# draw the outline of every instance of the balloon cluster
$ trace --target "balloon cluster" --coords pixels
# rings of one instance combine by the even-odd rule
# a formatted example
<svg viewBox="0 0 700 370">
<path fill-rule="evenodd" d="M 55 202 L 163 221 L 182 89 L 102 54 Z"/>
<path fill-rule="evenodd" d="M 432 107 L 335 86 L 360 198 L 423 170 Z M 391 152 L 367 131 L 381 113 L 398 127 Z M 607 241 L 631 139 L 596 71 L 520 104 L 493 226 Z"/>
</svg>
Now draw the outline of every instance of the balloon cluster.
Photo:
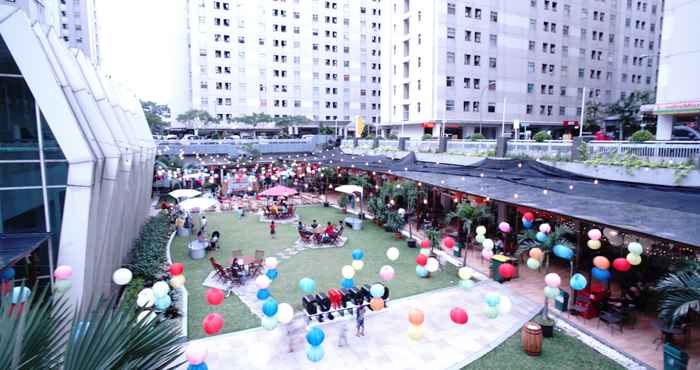
<svg viewBox="0 0 700 370">
<path fill-rule="evenodd" d="M 209 370 L 205 362 L 207 355 L 207 348 L 202 343 L 192 342 L 186 347 L 185 354 L 188 364 L 187 370 Z"/>
<path fill-rule="evenodd" d="M 57 267 L 54 271 L 54 291 L 59 294 L 62 294 L 69 290 L 72 285 L 70 278 L 72 277 L 72 268 L 66 265 L 62 265 Z"/>
<path fill-rule="evenodd" d="M 542 223 L 541 225 L 540 223 L 538 230 L 540 230 L 536 233 L 535 238 L 538 242 L 543 243 L 548 239 L 548 235 L 551 231 L 551 226 L 547 223 Z"/>
<path fill-rule="evenodd" d="M 532 212 L 526 212 L 523 214 L 522 221 L 523 226 L 525 229 L 529 229 L 533 227 L 533 223 L 535 218 Z"/>
<path fill-rule="evenodd" d="M 306 339 L 309 344 L 309 346 L 306 351 L 307 358 L 312 362 L 318 362 L 323 359 L 324 355 L 324 351 L 321 345 L 325 338 L 325 334 L 319 327 L 315 326 L 306 334 Z"/>
<path fill-rule="evenodd" d="M 409 311 L 408 318 L 410 325 L 407 334 L 410 339 L 414 340 L 418 340 L 423 337 L 423 333 L 422 324 L 424 321 L 424 314 L 420 309 L 414 308 Z"/>
<path fill-rule="evenodd" d="M 531 270 L 536 270 L 540 268 L 544 255 L 543 251 L 539 248 L 535 247 L 536 248 L 531 248 L 529 252 L 529 257 L 526 264 L 527 264 L 528 268 L 533 269 Z"/>
<path fill-rule="evenodd" d="M 170 286 L 175 289 L 178 289 L 185 285 L 186 280 L 184 274 L 183 275 L 184 269 L 184 265 L 178 262 L 170 265 L 169 270 L 171 277 L 170 282 Z"/>
<path fill-rule="evenodd" d="M 364 259 L 364 252 L 360 249 L 356 249 L 351 252 L 352 261 L 351 265 L 347 265 L 343 266 L 341 270 L 341 274 L 343 278 L 340 284 L 342 288 L 348 289 L 354 286 L 354 277 L 356 272 L 361 270 L 364 266 L 363 257 Z"/>
<path fill-rule="evenodd" d="M 610 273 L 608 270 L 610 266 L 610 261 L 606 257 L 602 256 L 597 256 L 593 258 L 593 264 L 594 266 L 592 270 L 592 276 L 596 279 L 602 281 L 607 281 L 610 277 Z"/>
<path fill-rule="evenodd" d="M 13 280 L 16 272 L 13 267 L 8 266 L 0 272 L 0 296 L 9 293 L 12 289 L 13 284 L 12 280 Z"/>
<path fill-rule="evenodd" d="M 273 280 L 277 278 L 279 273 L 278 272 L 277 268 L 278 264 L 278 261 L 276 257 L 268 257 L 264 260 L 264 264 L 266 269 L 265 275 L 271 280 Z"/>
<path fill-rule="evenodd" d="M 430 257 L 431 252 L 430 248 L 432 244 L 427 238 L 420 243 L 421 247 L 419 253 L 416 258 L 416 274 L 418 277 L 425 278 L 429 276 L 429 273 L 436 272 L 439 268 L 439 263 L 436 258 Z M 451 244 L 453 248 L 455 244 Z M 454 243 L 454 240 L 451 241 Z"/>
<path fill-rule="evenodd" d="M 561 279 L 559 275 L 555 273 L 550 273 L 545 276 L 545 282 L 546 286 L 544 289 L 544 295 L 548 298 L 553 299 L 560 295 L 560 290 L 559 288 L 561 284 Z"/>
<path fill-rule="evenodd" d="M 461 267 L 458 271 L 458 276 L 460 279 L 459 285 L 466 290 L 470 289 L 474 285 L 474 281 L 471 279 L 473 274 L 473 271 L 468 267 Z"/>
<path fill-rule="evenodd" d="M 512 303 L 507 296 L 501 296 L 500 294 L 493 292 L 487 293 L 485 298 L 487 306 L 485 312 L 487 317 L 493 319 L 499 316 L 499 314 L 504 315 L 510 313 L 512 307 Z"/>
<path fill-rule="evenodd" d="M 382 284 L 373 284 L 370 288 L 370 294 L 372 297 L 370 300 L 370 308 L 374 311 L 379 311 L 384 308 L 385 303 L 382 297 L 384 296 L 385 292 L 385 288 Z"/>
<path fill-rule="evenodd" d="M 641 255 L 643 252 L 643 246 L 638 242 L 632 242 L 628 244 L 628 249 L 629 253 L 627 254 L 626 259 L 631 265 L 635 266 L 641 264 Z"/>
<path fill-rule="evenodd" d="M 587 246 L 591 249 L 593 250 L 597 250 L 601 248 L 601 243 L 600 238 L 601 240 L 602 235 L 601 231 L 597 229 L 592 229 L 588 231 L 587 235 L 589 239 L 587 242 Z"/>
<path fill-rule="evenodd" d="M 151 288 L 153 292 L 155 300 L 154 301 L 155 308 L 161 311 L 165 311 L 172 304 L 172 300 L 169 294 L 170 290 L 170 286 L 164 281 L 158 281 Z"/>
<path fill-rule="evenodd" d="M 483 259 L 488 260 L 492 258 L 494 254 L 493 249 L 495 246 L 495 244 L 492 239 L 486 238 L 482 241 L 483 250 L 482 248 L 482 255 Z"/>
<path fill-rule="evenodd" d="M 269 330 L 274 330 L 277 326 L 278 323 L 276 315 L 278 311 L 279 305 L 274 298 L 269 298 L 263 303 L 262 310 L 264 315 L 261 320 L 261 324 L 264 329 Z"/>
</svg>

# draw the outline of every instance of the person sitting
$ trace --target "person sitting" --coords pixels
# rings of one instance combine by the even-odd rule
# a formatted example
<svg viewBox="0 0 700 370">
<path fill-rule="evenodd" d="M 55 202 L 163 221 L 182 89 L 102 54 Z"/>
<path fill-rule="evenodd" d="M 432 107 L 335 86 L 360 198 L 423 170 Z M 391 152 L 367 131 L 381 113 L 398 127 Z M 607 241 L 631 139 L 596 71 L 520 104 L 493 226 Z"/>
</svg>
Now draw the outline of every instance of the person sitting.
<svg viewBox="0 0 700 370">
<path fill-rule="evenodd" d="M 335 230 L 333 224 L 330 222 L 328 222 L 324 232 L 328 237 L 333 237 L 335 234 Z"/>
<path fill-rule="evenodd" d="M 319 226 L 317 220 L 314 219 L 311 224 L 311 228 L 315 230 L 318 226 Z"/>
<path fill-rule="evenodd" d="M 301 222 L 303 221 L 298 221 L 298 223 L 297 228 L 299 232 L 303 232 L 305 228 L 303 223 Z"/>
<path fill-rule="evenodd" d="M 219 249 L 218 242 L 220 235 L 219 231 L 214 231 L 209 242 L 210 246 L 210 249 L 213 250 Z"/>
</svg>

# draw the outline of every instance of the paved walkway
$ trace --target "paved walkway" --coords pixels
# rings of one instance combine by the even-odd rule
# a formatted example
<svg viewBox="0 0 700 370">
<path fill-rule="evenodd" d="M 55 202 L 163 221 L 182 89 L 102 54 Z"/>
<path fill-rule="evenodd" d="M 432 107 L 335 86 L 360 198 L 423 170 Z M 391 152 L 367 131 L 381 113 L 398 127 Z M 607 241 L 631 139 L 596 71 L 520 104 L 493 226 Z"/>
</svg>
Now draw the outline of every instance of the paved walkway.
<svg viewBox="0 0 700 370">
<path fill-rule="evenodd" d="M 196 340 L 206 345 L 209 351 L 207 365 L 211 370 L 236 368 L 257 369 L 378 369 L 458 369 L 485 354 L 521 328 L 523 324 L 541 309 L 540 305 L 500 284 L 487 280 L 477 283 L 469 292 L 457 287 L 443 289 L 388 302 L 389 307 L 379 312 L 369 312 L 366 318 L 366 336 L 361 338 L 354 337 L 354 321 L 342 318 L 320 324 L 326 335 L 323 345 L 325 356 L 320 363 L 312 363 L 306 357 L 305 331 L 301 318 L 291 323 L 293 335 L 288 335 L 286 326 L 270 331 L 255 329 Z M 489 292 L 496 292 L 511 299 L 513 307 L 511 313 L 492 319 L 487 318 L 485 312 L 486 305 L 484 297 Z M 424 338 L 417 341 L 410 340 L 406 333 L 409 327 L 408 312 L 413 307 L 423 310 L 426 319 L 423 324 Z M 449 319 L 449 311 L 456 306 L 460 306 L 468 312 L 469 322 L 465 325 L 456 325 Z M 349 346 L 338 348 L 338 334 L 342 325 L 348 325 Z"/>
</svg>

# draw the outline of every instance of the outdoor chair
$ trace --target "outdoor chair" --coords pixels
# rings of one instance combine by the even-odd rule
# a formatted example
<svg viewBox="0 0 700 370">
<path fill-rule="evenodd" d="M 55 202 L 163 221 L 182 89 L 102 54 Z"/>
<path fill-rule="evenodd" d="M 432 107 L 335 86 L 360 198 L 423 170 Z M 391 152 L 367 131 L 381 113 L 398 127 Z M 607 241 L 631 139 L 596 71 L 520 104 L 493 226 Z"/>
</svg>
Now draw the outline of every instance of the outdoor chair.
<svg viewBox="0 0 700 370">
<path fill-rule="evenodd" d="M 214 277 L 220 281 L 224 282 L 228 282 L 230 279 L 228 272 L 224 269 L 222 265 L 221 265 L 212 257 L 209 258 L 209 259 L 212 266 L 215 272 L 215 273 Z"/>
<path fill-rule="evenodd" d="M 343 233 L 344 229 L 344 226 L 340 228 L 339 229 L 338 231 L 334 233 L 334 235 L 329 237 L 328 244 L 338 244 L 339 241 L 341 241 L 341 237 Z"/>
<path fill-rule="evenodd" d="M 307 233 L 301 230 L 297 233 L 299 233 L 299 236 L 303 243 L 310 244 L 314 243 L 312 236 L 314 234 Z"/>
</svg>

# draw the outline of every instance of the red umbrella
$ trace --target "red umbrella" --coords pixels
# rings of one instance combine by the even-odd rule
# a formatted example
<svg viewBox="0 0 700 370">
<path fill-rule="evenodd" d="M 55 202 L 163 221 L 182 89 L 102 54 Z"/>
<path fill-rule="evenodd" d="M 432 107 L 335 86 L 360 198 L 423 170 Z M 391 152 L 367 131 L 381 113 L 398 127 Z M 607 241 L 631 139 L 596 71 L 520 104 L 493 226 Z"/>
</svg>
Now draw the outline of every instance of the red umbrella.
<svg viewBox="0 0 700 370">
<path fill-rule="evenodd" d="M 259 194 L 260 196 L 271 197 L 285 196 L 289 196 L 297 194 L 297 191 L 294 189 L 286 187 L 281 185 L 277 185 Z"/>
</svg>

